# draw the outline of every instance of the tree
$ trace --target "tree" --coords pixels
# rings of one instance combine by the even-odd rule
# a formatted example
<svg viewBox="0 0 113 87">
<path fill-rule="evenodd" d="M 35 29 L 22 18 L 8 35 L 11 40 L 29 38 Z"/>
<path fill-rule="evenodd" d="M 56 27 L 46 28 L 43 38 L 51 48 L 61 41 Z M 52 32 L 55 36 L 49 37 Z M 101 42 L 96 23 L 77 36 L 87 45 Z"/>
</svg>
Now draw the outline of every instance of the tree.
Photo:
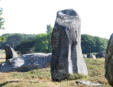
<svg viewBox="0 0 113 87">
<path fill-rule="evenodd" d="M 4 19 L 2 16 L 3 10 L 4 9 L 0 8 L 0 29 L 3 29 Z M 6 40 L 5 37 L 0 36 L 0 42 L 4 42 Z"/>
<path fill-rule="evenodd" d="M 34 46 L 36 41 L 34 37 L 34 40 L 27 40 L 23 41 L 18 45 L 15 47 L 15 51 L 16 50 L 22 53 L 23 54 L 30 53 L 34 51 Z"/>
<path fill-rule="evenodd" d="M 47 26 L 47 34 L 48 34 L 52 33 L 53 29 L 53 28 L 50 24 L 48 25 Z"/>
<path fill-rule="evenodd" d="M 47 29 L 46 34 L 38 34 L 36 38 L 36 42 L 35 47 L 34 47 L 36 52 L 46 52 L 47 53 L 52 51 L 51 42 L 51 36 L 53 29 L 54 28 L 50 25 L 47 25 Z"/>
<path fill-rule="evenodd" d="M 48 43 L 47 34 L 38 34 L 36 38 L 36 41 L 34 50 L 37 52 L 44 52 L 48 53 Z"/>
<path fill-rule="evenodd" d="M 51 34 L 52 36 L 53 27 L 51 25 L 47 25 L 47 34 L 48 46 L 48 52 L 51 52 L 52 51 L 51 42 Z"/>
<path fill-rule="evenodd" d="M 89 53 L 96 52 L 105 51 L 107 46 L 108 40 L 104 38 L 96 37 L 90 35 L 84 34 L 81 36 L 81 41 L 82 49 L 83 53 Z"/>
<path fill-rule="evenodd" d="M 3 34 L 1 39 L 1 36 L 0 38 L 0 42 L 2 38 L 3 41 L 3 39 L 7 39 L 5 41 L 0 43 L 0 48 L 3 49 L 6 44 L 7 44 L 12 47 L 14 48 L 18 45 L 24 42 L 34 40 L 36 37 L 36 35 L 28 34 L 20 34 L 17 33 L 13 34 Z"/>
<path fill-rule="evenodd" d="M 0 42 L 5 42 L 6 40 L 6 38 L 2 36 L 0 36 Z"/>
<path fill-rule="evenodd" d="M 0 29 L 3 29 L 4 20 L 2 16 L 3 10 L 4 9 L 0 8 Z"/>
<path fill-rule="evenodd" d="M 95 37 L 96 47 L 97 52 L 105 51 L 107 46 L 108 40 L 103 38 Z"/>
<path fill-rule="evenodd" d="M 93 36 L 87 35 L 85 34 L 81 36 L 81 44 L 83 53 L 89 53 L 97 51 L 96 50 L 95 46 L 96 48 L 96 44 Z"/>
</svg>

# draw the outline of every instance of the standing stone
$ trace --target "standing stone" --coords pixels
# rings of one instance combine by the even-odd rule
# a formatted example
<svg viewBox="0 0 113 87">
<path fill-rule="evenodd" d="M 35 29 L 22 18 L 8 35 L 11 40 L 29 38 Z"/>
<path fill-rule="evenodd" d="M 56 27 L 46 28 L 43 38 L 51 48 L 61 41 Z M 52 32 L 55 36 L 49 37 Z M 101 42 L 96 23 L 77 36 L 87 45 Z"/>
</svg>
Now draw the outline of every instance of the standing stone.
<svg viewBox="0 0 113 87">
<path fill-rule="evenodd" d="M 12 48 L 8 45 L 5 46 L 6 59 L 6 60 L 16 57 L 18 57 L 18 55 L 13 48 Z"/>
<path fill-rule="evenodd" d="M 66 9 L 66 10 L 59 11 L 58 10 L 57 15 L 54 28 L 52 34 L 51 43 L 52 41 L 52 55 L 51 66 L 51 70 L 52 80 L 56 81 L 60 81 L 66 79 L 69 75 L 70 74 L 76 73 L 86 75 L 88 74 L 86 65 L 84 60 L 83 57 L 81 49 L 81 42 L 80 25 L 80 20 L 78 15 L 74 10 L 70 9 Z"/>
<path fill-rule="evenodd" d="M 113 38 L 113 34 L 112 34 L 109 40 L 106 52 L 105 61 L 105 76 L 110 84 L 111 86 L 112 84 L 112 87 L 113 87 Z"/>
</svg>

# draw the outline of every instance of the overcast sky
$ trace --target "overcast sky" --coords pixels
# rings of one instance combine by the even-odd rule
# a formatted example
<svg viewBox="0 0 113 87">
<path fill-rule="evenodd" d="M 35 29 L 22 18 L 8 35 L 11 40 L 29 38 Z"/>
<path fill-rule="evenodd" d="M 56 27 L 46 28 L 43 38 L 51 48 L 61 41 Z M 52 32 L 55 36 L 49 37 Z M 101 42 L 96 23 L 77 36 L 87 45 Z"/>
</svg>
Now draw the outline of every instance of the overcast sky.
<svg viewBox="0 0 113 87">
<path fill-rule="evenodd" d="M 54 26 L 54 24 L 56 16 L 56 12 L 59 10 L 70 8 L 71 8 L 77 11 L 81 18 L 81 33 L 84 34 L 89 34 L 94 36 L 98 36 L 108 38 L 110 37 L 111 33 L 113 33 L 113 0 L 4 0 L 0 1 L 0 7 L 4 8 L 3 9 L 3 17 L 4 17 L 6 22 L 5 23 L 4 28 L 5 26 L 5 30 L 0 30 L 0 34 L 7 33 L 28 33 L 35 34 L 42 33 L 46 32 L 46 28 L 47 24 L 52 24 L 50 25 Z"/>
</svg>

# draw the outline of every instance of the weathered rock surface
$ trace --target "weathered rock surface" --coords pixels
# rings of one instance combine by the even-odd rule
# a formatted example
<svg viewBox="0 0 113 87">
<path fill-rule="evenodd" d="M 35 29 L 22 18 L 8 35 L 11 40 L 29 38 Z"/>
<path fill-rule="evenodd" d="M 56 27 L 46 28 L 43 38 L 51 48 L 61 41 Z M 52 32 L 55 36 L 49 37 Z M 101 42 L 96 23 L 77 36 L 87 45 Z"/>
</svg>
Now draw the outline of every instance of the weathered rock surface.
<svg viewBox="0 0 113 87">
<path fill-rule="evenodd" d="M 105 61 L 105 76 L 110 84 L 111 86 L 112 84 L 112 87 L 113 87 L 113 38 L 113 34 L 112 34 L 109 40 L 106 52 Z"/>
<path fill-rule="evenodd" d="M 7 72 L 16 70 L 19 71 L 26 71 L 38 68 L 44 68 L 48 66 L 49 63 L 50 65 L 51 57 L 51 53 L 47 54 L 43 53 L 33 53 L 29 54 L 25 54 L 19 57 L 9 59 L 5 61 L 5 62 L 1 64 L 0 68 L 0 72 Z"/>
<path fill-rule="evenodd" d="M 78 80 L 75 82 L 78 84 L 82 84 L 88 86 L 94 86 L 92 87 L 96 86 L 99 87 L 103 87 L 105 85 L 103 84 L 97 83 L 93 83 L 90 81 Z"/>
<path fill-rule="evenodd" d="M 18 55 L 14 49 L 8 45 L 5 46 L 6 59 L 6 60 L 11 58 L 18 57 Z"/>
<path fill-rule="evenodd" d="M 57 17 L 56 19 L 54 28 L 52 34 L 52 55 L 51 66 L 51 70 L 52 80 L 56 81 L 60 81 L 66 79 L 69 75 L 70 74 L 77 73 L 86 75 L 88 74 L 86 65 L 84 60 L 83 57 L 81 49 L 81 42 L 80 25 L 80 19 L 78 15 L 74 10 L 70 9 L 65 9 L 67 10 L 58 11 L 57 13 Z"/>
</svg>

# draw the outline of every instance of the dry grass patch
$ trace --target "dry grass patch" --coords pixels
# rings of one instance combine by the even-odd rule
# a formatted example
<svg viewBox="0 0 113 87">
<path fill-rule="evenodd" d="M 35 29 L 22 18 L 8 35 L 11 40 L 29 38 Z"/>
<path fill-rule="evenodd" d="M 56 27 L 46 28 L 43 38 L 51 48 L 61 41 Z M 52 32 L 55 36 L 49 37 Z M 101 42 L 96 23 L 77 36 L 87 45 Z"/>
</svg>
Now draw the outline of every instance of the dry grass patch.
<svg viewBox="0 0 113 87">
<path fill-rule="evenodd" d="M 0 50 L 0 63 L 4 62 L 5 60 L 6 55 L 5 54 L 5 50 Z"/>
</svg>

